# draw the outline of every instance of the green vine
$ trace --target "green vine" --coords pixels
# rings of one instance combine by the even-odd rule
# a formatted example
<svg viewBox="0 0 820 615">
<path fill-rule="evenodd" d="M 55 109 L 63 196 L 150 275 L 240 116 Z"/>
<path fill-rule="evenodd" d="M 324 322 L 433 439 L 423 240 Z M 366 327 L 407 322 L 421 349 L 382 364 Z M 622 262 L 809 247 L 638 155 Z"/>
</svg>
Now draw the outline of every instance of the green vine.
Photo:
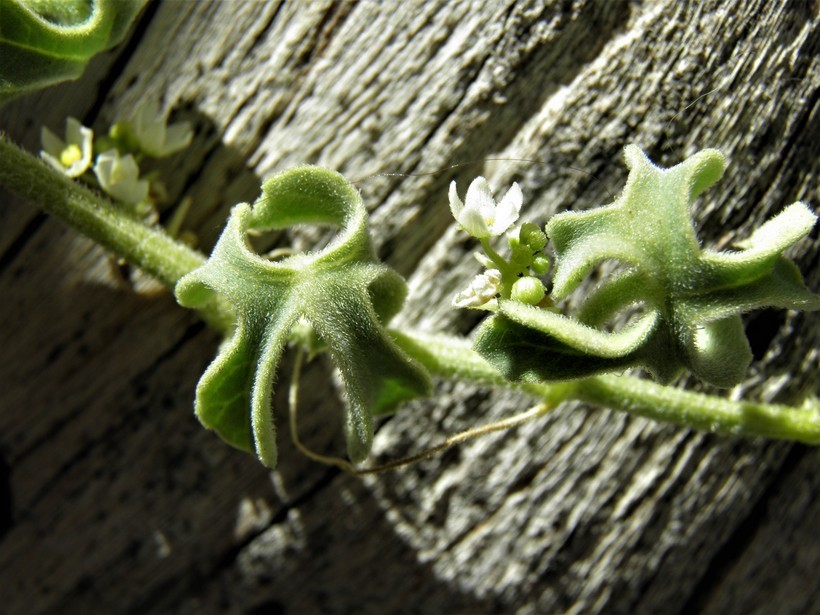
<svg viewBox="0 0 820 615">
<path fill-rule="evenodd" d="M 533 396 L 539 405 L 521 417 L 532 418 L 567 400 L 579 400 L 697 429 L 820 443 L 820 404 L 812 397 L 799 407 L 741 401 L 686 391 L 637 377 L 612 375 L 626 367 L 643 366 L 662 383 L 685 370 L 710 383 L 728 387 L 740 382 L 751 358 L 738 314 L 764 305 L 810 310 L 820 308 L 820 298 L 806 290 L 798 269 L 782 253 L 810 232 L 816 218 L 806 205 L 796 202 L 726 253 L 700 248 L 689 213 L 692 200 L 719 178 L 726 162 L 718 152 L 706 149 L 669 170 L 655 167 L 635 145 L 625 148 L 630 175 L 623 193 L 609 206 L 580 213 L 559 213 L 543 229 L 528 223 L 515 227 L 524 197 L 516 185 L 497 204 L 485 179 L 473 181 L 463 202 L 452 185 L 450 204 L 458 224 L 478 239 L 486 253 L 477 257 L 486 270 L 454 298 L 454 306 L 490 311 L 473 344 L 468 340 L 387 327 L 401 307 L 407 290 L 402 278 L 376 258 L 369 233 L 365 208 L 356 189 L 335 171 L 306 166 L 284 172 L 266 181 L 256 203 L 236 205 L 209 259 L 154 225 L 101 181 L 91 187 L 71 178 L 92 172 L 89 161 L 79 174 L 75 162 L 85 159 L 82 127 L 73 127 L 79 158 L 69 138 L 43 162 L 0 138 L 0 183 L 175 289 L 180 305 L 194 308 L 227 339 L 198 384 L 195 410 L 202 423 L 235 447 L 253 452 L 270 468 L 277 462 L 272 391 L 281 357 L 288 342 L 302 346 L 311 354 L 327 353 L 341 372 L 347 403 L 345 426 L 349 457 L 355 464 L 367 458 L 373 438 L 373 416 L 394 411 L 402 402 L 431 393 L 431 377 L 470 381 L 485 386 L 519 389 Z M 271 258 L 255 253 L 248 238 L 251 234 L 300 224 L 319 224 L 338 228 L 337 238 L 321 250 Z M 559 306 L 599 262 L 615 259 L 626 269 L 604 280 L 574 313 L 563 313 Z M 115 143 L 115 156 L 142 155 L 138 137 Z M 492 238 L 507 233 L 509 258 L 491 245 Z M 477 434 L 521 422 L 518 417 L 471 431 Z M 623 329 L 615 326 L 626 309 L 636 313 Z M 119 133 L 138 136 L 130 124 Z M 555 264 L 544 250 L 554 245 Z"/>
</svg>

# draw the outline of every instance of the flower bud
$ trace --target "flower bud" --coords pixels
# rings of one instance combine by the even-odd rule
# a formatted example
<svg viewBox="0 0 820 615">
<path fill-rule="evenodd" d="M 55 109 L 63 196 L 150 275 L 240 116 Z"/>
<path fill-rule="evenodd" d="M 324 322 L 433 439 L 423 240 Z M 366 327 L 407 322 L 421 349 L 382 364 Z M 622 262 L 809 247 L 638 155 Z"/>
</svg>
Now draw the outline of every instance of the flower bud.
<svg viewBox="0 0 820 615">
<path fill-rule="evenodd" d="M 546 291 L 542 282 L 536 278 L 530 276 L 526 276 L 518 279 L 513 285 L 511 291 L 511 299 L 524 303 L 532 305 L 536 305 L 545 297 Z"/>
<path fill-rule="evenodd" d="M 519 235 L 521 243 L 527 245 L 533 252 L 541 250 L 546 246 L 547 240 L 546 234 L 536 225 L 527 221 L 521 227 Z"/>
<path fill-rule="evenodd" d="M 543 254 L 536 254 L 533 258 L 532 262 L 531 267 L 533 271 L 536 275 L 542 275 L 548 272 L 550 267 L 550 262 L 547 256 Z"/>
</svg>

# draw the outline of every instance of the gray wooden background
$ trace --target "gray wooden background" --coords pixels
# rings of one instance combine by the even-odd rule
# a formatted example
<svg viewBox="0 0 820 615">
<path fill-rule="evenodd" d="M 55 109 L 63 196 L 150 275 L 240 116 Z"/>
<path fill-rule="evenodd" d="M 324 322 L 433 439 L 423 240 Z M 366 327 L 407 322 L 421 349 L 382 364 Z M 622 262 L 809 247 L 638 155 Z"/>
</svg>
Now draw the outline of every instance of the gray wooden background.
<svg viewBox="0 0 820 615">
<path fill-rule="evenodd" d="M 23 203 L 3 197 L 0 216 L 0 607 L 6 613 L 807 613 L 818 608 L 820 453 L 810 447 L 697 433 L 594 408 L 569 406 L 524 427 L 469 443 L 415 466 L 364 480 L 308 461 L 295 451 L 283 426 L 288 359 L 277 392 L 281 467 L 272 474 L 199 427 L 191 411 L 196 378 L 215 354 L 218 338 L 164 293 L 135 274 L 133 291 L 122 284 L 105 252 Z M 470 2 L 438 0 L 250 2 L 163 1 L 150 4 L 126 42 L 94 63 L 81 80 L 20 99 L 0 110 L 0 129 L 36 152 L 41 124 L 60 132 L 68 114 L 102 130 L 150 95 L 198 128 L 192 148 L 162 164 L 172 200 L 190 194 L 195 203 L 187 223 L 209 250 L 231 204 L 256 197 L 262 177 L 301 162 L 327 165 L 356 180 L 368 203 L 381 256 L 408 278 L 412 294 L 401 321 L 424 330 L 467 334 L 478 324 L 474 313 L 449 309 L 450 298 L 478 271 L 472 242 L 454 229 L 447 204 L 447 185 L 485 174 L 498 191 L 520 181 L 530 221 L 542 222 L 553 212 L 608 203 L 626 179 L 621 147 L 634 141 L 665 167 L 704 147 L 719 147 L 731 161 L 725 178 L 699 201 L 696 214 L 704 243 L 724 246 L 798 198 L 816 207 L 820 134 L 818 4 L 809 1 L 525 0 Z M 741 389 L 747 395 L 789 401 L 818 386 L 818 317 L 765 311 L 745 319 L 758 357 Z M 443 381 L 432 398 L 408 406 L 377 433 L 376 454 L 383 460 L 419 450 L 453 432 L 526 409 L 527 399 Z M 303 383 L 302 436 L 315 450 L 342 453 L 338 401 L 330 368 L 319 360 L 308 367 Z M 820 288 L 817 231 L 794 254 L 812 289 Z M 322 232 L 306 228 L 274 239 L 305 247 L 322 238 Z"/>
</svg>

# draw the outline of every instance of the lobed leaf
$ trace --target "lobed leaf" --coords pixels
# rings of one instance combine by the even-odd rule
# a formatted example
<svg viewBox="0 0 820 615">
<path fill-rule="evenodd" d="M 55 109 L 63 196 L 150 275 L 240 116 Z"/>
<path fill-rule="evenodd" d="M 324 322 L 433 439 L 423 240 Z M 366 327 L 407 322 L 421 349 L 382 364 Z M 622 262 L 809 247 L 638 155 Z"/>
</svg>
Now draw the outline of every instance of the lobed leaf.
<svg viewBox="0 0 820 615">
<path fill-rule="evenodd" d="M 432 383 L 426 372 L 397 347 L 382 326 L 400 309 L 406 294 L 406 284 L 397 273 L 377 261 L 367 229 L 367 213 L 358 192 L 336 172 L 316 167 L 301 167 L 280 174 L 263 184 L 263 194 L 254 205 L 237 204 L 207 264 L 180 279 L 175 291 L 181 305 L 193 307 L 206 303 L 214 292 L 222 295 L 235 306 L 238 316 L 237 328 L 203 376 L 197 386 L 196 413 L 203 424 L 240 449 L 256 452 L 263 464 L 274 468 L 277 456 L 271 398 L 277 366 L 295 325 L 308 326 L 321 338 L 316 347 L 326 348 L 340 370 L 348 403 L 345 425 L 349 458 L 357 463 L 365 458 L 371 448 L 373 433 L 372 414 L 390 411 L 397 404 L 429 392 Z M 341 231 L 328 246 L 316 252 L 297 254 L 273 263 L 252 252 L 246 238 L 248 232 L 283 228 L 304 223 L 336 225 Z"/>
<path fill-rule="evenodd" d="M 804 203 L 795 203 L 760 227 L 750 238 L 737 244 L 738 250 L 717 252 L 700 248 L 690 212 L 693 199 L 720 178 L 726 162 L 717 150 L 703 150 L 671 169 L 659 169 L 633 144 L 624 150 L 630 173 L 623 193 L 609 206 L 583 212 L 568 212 L 555 215 L 545 228 L 554 245 L 556 258 L 552 294 L 554 301 L 562 300 L 577 288 L 595 266 L 606 260 L 617 260 L 627 265 L 629 270 L 604 281 L 581 305 L 576 319 L 508 301 L 499 301 L 499 311 L 479 329 L 475 348 L 510 379 L 545 380 L 576 378 L 636 365 L 646 367 L 659 380 L 668 381 L 686 368 L 703 381 L 726 388 L 740 382 L 752 357 L 739 314 L 763 306 L 808 310 L 820 308 L 820 298 L 806 289 L 799 271 L 782 253 L 809 233 L 817 217 Z M 600 328 L 626 306 L 638 306 L 643 313 L 636 323 L 619 332 L 609 332 Z"/>
</svg>

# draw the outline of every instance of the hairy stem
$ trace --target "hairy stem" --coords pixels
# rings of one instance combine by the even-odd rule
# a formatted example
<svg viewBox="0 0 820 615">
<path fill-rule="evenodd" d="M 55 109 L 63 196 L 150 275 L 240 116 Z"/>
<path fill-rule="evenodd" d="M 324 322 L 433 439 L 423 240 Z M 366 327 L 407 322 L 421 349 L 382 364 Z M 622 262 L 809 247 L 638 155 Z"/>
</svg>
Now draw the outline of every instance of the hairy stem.
<svg viewBox="0 0 820 615">
<path fill-rule="evenodd" d="M 551 407 L 578 396 L 576 389 L 581 381 L 546 383 L 529 383 L 508 381 L 473 349 L 468 339 L 441 335 L 433 335 L 404 330 L 390 329 L 390 334 L 400 347 L 411 357 L 420 363 L 435 376 L 451 380 L 464 380 L 495 388 L 505 388 L 523 391 L 539 398 Z"/>
<path fill-rule="evenodd" d="M 801 408 L 783 405 L 736 401 L 710 395 L 660 385 L 644 379 L 606 375 L 587 379 L 577 390 L 579 399 L 637 415 L 707 431 L 748 436 L 759 436 L 776 439 L 792 440 L 814 445 L 820 444 L 820 404 L 808 405 Z"/>
<path fill-rule="evenodd" d="M 79 183 L 71 180 L 32 155 L 0 136 L 0 185 L 19 197 L 39 207 L 81 233 L 107 248 L 120 257 L 137 266 L 170 288 L 185 274 L 202 265 L 207 260 L 204 255 L 175 240 L 159 228 L 149 227 L 112 202 Z M 229 331 L 233 322 L 232 310 L 227 303 L 214 302 L 201 309 L 202 317 L 212 326 L 221 331 Z"/>
<path fill-rule="evenodd" d="M 542 399 L 550 406 L 572 399 L 623 411 L 635 415 L 707 431 L 790 440 L 811 444 L 820 444 L 820 404 L 801 408 L 783 405 L 737 401 L 662 385 L 637 377 L 606 375 L 566 382 L 544 383 L 515 383 L 506 381 L 482 358 L 473 350 L 466 339 L 429 335 L 406 331 L 391 330 L 391 334 L 402 349 L 422 364 L 432 373 L 441 378 L 467 380 L 496 388 L 501 387 L 522 390 Z"/>
</svg>

